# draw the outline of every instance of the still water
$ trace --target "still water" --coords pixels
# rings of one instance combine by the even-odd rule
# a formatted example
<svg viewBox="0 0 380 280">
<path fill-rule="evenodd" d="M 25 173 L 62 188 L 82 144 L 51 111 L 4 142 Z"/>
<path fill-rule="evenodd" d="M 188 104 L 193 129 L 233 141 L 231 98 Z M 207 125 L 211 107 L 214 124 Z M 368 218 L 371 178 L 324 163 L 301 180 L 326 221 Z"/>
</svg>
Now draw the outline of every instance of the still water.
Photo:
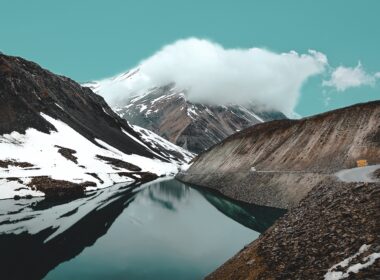
<svg viewBox="0 0 380 280">
<path fill-rule="evenodd" d="M 184 279 L 201 279 L 214 270 L 246 245 L 255 239 L 279 217 L 284 214 L 283 210 L 266 207 L 252 206 L 235 202 L 216 193 L 188 186 L 178 181 L 172 180 L 155 181 L 141 186 L 131 186 L 118 185 L 90 194 L 83 198 L 67 201 L 51 201 L 41 198 L 26 200 L 0 200 L 0 267 L 1 279 Z"/>
</svg>

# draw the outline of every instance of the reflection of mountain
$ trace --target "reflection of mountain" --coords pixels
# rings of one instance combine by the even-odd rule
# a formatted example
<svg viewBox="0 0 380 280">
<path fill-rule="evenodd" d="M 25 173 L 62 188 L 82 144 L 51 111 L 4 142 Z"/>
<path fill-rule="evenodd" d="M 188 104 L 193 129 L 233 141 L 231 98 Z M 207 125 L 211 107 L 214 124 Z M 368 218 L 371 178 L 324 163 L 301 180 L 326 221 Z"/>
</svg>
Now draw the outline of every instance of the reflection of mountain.
<svg viewBox="0 0 380 280">
<path fill-rule="evenodd" d="M 0 268 L 2 279 L 39 279 L 45 276 L 48 272 L 61 263 L 70 259 L 82 252 L 85 248 L 93 245 L 97 239 L 106 233 L 115 220 L 130 203 L 134 200 L 137 195 L 142 199 L 146 198 L 164 208 L 175 211 L 180 201 L 184 199 L 190 191 L 188 187 L 173 180 L 163 183 L 155 183 L 137 193 L 134 186 L 116 186 L 93 193 L 83 198 L 74 200 L 52 200 L 37 198 L 29 200 L 21 200 L 16 203 L 12 200 L 0 201 Z"/>
<path fill-rule="evenodd" d="M 218 194 L 217 195 L 215 191 L 203 189 L 197 189 L 212 205 L 224 214 L 229 217 L 241 224 L 258 232 L 263 233 L 267 229 L 280 217 L 285 214 L 286 210 L 270 207 L 261 206 L 249 204 L 238 202 Z"/>
<path fill-rule="evenodd" d="M 174 211 L 177 209 L 176 204 L 187 198 L 190 191 L 189 187 L 183 184 L 179 184 L 179 182 L 174 180 L 166 181 L 165 184 L 158 183 L 153 185 L 147 190 L 147 194 L 150 200 L 155 203 L 166 209 Z"/>
<path fill-rule="evenodd" d="M 39 279 L 45 276 L 49 271 L 62 262 L 71 259 L 81 252 L 84 248 L 93 245 L 98 238 L 105 234 L 115 220 L 134 198 L 133 188 L 129 186 L 95 193 L 85 198 L 72 201 L 62 205 L 53 205 L 49 208 L 46 208 L 47 201 L 35 201 L 27 205 L 20 205 L 19 209 L 9 212 L 0 216 L 0 268 L 2 279 Z"/>
<path fill-rule="evenodd" d="M 18 201 L 8 200 L 0 201 L 0 271 L 1 279 L 40 279 L 62 262 L 72 259 L 82 252 L 85 248 L 91 246 L 102 236 L 106 234 L 108 230 L 117 218 L 130 203 L 141 204 L 142 209 L 149 211 L 156 208 L 144 208 L 146 202 L 156 205 L 174 212 L 184 206 L 192 199 L 196 199 L 200 197 L 193 189 L 175 180 L 156 183 L 149 183 L 148 187 L 136 190 L 136 186 L 125 186 L 121 185 L 101 190 L 79 199 L 68 201 L 55 201 L 39 198 Z M 267 228 L 280 215 L 277 209 L 262 207 L 248 207 L 239 205 L 232 201 L 221 197 L 217 194 L 202 190 L 198 191 L 202 195 L 219 210 L 227 216 L 248 227 L 261 232 Z M 194 219 L 203 219 L 195 215 Z"/>
</svg>

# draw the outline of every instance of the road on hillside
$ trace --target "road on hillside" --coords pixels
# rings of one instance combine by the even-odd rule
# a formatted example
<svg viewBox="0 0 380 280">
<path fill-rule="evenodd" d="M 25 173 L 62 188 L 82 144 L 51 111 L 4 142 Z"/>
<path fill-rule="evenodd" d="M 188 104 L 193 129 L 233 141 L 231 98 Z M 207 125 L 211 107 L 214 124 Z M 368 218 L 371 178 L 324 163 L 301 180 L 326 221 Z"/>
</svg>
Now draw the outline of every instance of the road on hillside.
<svg viewBox="0 0 380 280">
<path fill-rule="evenodd" d="M 334 174 L 340 179 L 338 180 L 340 180 L 344 182 L 379 182 L 380 180 L 373 177 L 373 172 L 378 169 L 380 169 L 380 164 L 376 164 L 378 165 L 372 165 L 364 167 L 360 167 L 348 169 L 341 170 Z M 256 170 L 255 168 L 251 168 L 251 172 L 264 173 L 309 173 L 311 172 L 303 171 L 289 171 L 283 170 L 279 171 L 263 170 Z"/>
<path fill-rule="evenodd" d="M 373 172 L 378 169 L 380 169 L 380 164 L 376 164 L 378 165 L 374 165 L 363 167 L 359 167 L 350 169 L 346 169 L 339 171 L 335 174 L 341 181 L 346 182 L 377 182 L 380 180 L 373 177 Z"/>
</svg>

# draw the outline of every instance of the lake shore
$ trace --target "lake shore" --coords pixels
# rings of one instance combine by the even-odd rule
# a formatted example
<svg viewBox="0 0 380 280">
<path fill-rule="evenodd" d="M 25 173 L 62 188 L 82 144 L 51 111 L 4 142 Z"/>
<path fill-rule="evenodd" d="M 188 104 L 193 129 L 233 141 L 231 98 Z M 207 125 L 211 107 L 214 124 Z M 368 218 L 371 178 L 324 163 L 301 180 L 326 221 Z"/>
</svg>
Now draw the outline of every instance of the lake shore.
<svg viewBox="0 0 380 280">
<path fill-rule="evenodd" d="M 242 250 L 214 272 L 207 277 L 207 279 L 342 279 L 374 279 L 380 275 L 380 240 L 379 231 L 380 183 L 348 183 L 333 181 L 329 181 L 316 186 L 297 206 L 293 208 L 258 239 Z"/>
</svg>

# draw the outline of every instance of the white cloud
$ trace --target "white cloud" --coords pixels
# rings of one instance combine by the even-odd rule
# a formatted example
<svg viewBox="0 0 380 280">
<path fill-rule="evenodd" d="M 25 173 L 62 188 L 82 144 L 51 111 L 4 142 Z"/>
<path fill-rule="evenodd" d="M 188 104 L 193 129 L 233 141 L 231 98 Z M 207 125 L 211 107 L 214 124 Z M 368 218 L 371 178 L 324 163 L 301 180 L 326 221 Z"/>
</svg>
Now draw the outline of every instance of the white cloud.
<svg viewBox="0 0 380 280">
<path fill-rule="evenodd" d="M 262 48 L 240 49 L 225 49 L 221 45 L 205 40 L 190 38 L 191 39 L 180 40 L 164 47 L 152 56 L 140 63 L 140 76 L 135 75 L 133 83 L 129 80 L 119 83 L 103 81 L 103 84 L 107 83 L 106 92 L 102 93 L 102 88 L 100 93 L 110 102 L 154 86 L 164 85 L 171 82 L 175 82 L 177 86 L 188 90 L 187 93 L 189 101 L 216 104 L 238 103 L 243 104 L 251 101 L 260 106 L 281 111 L 290 116 L 294 113 L 294 109 L 298 102 L 301 87 L 309 77 L 322 73 L 328 63 L 325 55 L 312 49 L 306 54 L 299 54 L 294 51 L 286 53 L 276 53 Z"/>
<path fill-rule="evenodd" d="M 365 71 L 362 66 L 360 61 L 357 66 L 353 68 L 351 67 L 347 67 L 341 66 L 337 68 L 332 72 L 330 80 L 323 80 L 323 86 L 333 87 L 340 91 L 344 91 L 349 88 L 357 87 L 366 85 L 367 86 L 374 86 L 377 78 L 380 78 L 380 73 L 370 74 Z"/>
<path fill-rule="evenodd" d="M 321 73 L 327 63 L 327 57 L 317 51 L 311 51 L 307 54 L 298 55 L 295 51 L 279 54 L 263 49 L 256 48 L 248 49 L 225 49 L 221 46 L 211 41 L 194 39 L 181 40 L 165 47 L 154 55 L 141 63 L 141 71 L 151 78 L 152 85 L 163 84 L 175 81 L 179 87 L 188 89 L 188 97 L 191 101 L 217 104 L 236 103 L 242 104 L 252 101 L 259 105 L 279 110 L 287 114 L 292 114 L 299 97 L 302 84 L 311 76 Z"/>
</svg>

